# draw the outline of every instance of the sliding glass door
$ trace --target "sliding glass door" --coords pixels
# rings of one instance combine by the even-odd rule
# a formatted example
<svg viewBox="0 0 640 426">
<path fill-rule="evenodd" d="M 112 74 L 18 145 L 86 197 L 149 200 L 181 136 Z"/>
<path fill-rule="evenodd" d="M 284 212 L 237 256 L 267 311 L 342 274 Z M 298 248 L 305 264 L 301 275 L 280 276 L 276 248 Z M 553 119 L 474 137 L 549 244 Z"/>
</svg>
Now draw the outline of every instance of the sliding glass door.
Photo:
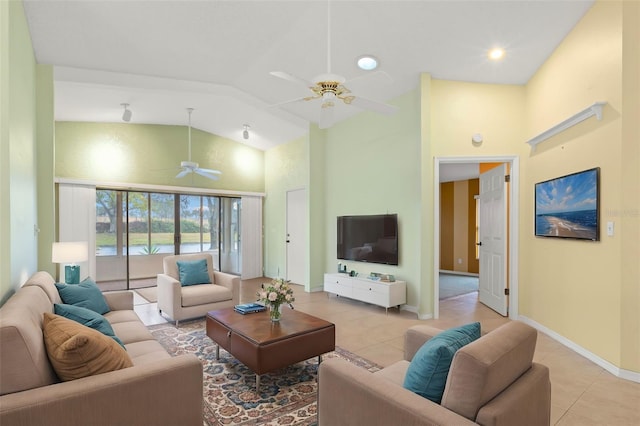
<svg viewBox="0 0 640 426">
<path fill-rule="evenodd" d="M 96 189 L 96 233 L 97 281 L 104 290 L 126 289 L 153 286 L 157 274 L 162 272 L 162 259 L 170 254 L 210 252 L 214 260 L 215 269 L 240 275 L 240 198 L 219 197 L 200 195 L 174 194 Z"/>
</svg>

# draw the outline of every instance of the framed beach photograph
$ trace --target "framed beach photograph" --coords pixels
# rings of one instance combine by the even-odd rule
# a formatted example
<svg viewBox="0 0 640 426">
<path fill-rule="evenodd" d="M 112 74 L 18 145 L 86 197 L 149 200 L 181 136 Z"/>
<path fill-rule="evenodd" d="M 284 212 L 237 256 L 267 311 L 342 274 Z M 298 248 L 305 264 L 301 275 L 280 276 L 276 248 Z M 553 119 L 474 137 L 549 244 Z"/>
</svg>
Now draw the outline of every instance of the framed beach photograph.
<svg viewBox="0 0 640 426">
<path fill-rule="evenodd" d="M 535 184 L 535 236 L 577 239 L 599 241 L 599 182 L 600 168 L 593 168 Z"/>
</svg>

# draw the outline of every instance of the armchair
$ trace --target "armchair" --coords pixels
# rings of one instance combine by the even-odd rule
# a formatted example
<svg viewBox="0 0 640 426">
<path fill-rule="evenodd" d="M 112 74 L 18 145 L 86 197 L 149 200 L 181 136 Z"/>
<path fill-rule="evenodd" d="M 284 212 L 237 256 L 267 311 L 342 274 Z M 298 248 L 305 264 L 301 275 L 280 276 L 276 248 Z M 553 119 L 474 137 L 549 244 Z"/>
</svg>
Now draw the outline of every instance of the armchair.
<svg viewBox="0 0 640 426">
<path fill-rule="evenodd" d="M 197 253 L 195 254 L 175 255 L 164 257 L 163 262 L 163 273 L 157 275 L 158 297 L 158 310 L 164 313 L 176 322 L 177 327 L 180 320 L 205 316 L 208 311 L 239 305 L 240 289 L 240 278 L 231 274 L 221 272 L 213 269 L 213 260 L 210 253 Z M 177 261 L 187 262 L 201 260 L 206 260 L 210 283 L 183 286 L 180 281 L 180 275 Z"/>
<path fill-rule="evenodd" d="M 396 424 L 409 425 L 503 425 L 548 426 L 550 422 L 551 388 L 548 368 L 532 361 L 538 331 L 521 322 L 512 321 L 483 336 L 458 350 L 455 354 L 447 378 L 441 405 L 403 388 L 404 379 L 411 360 L 422 344 L 442 331 L 432 327 L 421 325 L 411 327 L 405 334 L 405 359 L 373 373 L 338 358 L 327 359 L 320 364 L 318 380 L 318 422 L 319 426 L 336 424 L 347 425 Z"/>
</svg>

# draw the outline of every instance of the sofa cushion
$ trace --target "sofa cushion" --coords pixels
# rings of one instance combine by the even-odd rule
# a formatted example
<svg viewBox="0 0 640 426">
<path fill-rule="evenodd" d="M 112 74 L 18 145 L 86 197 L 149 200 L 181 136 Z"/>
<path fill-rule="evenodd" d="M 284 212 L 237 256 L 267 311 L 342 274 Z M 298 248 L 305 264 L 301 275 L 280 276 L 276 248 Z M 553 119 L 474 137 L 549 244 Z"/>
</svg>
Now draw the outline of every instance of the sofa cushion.
<svg viewBox="0 0 640 426">
<path fill-rule="evenodd" d="M 418 351 L 413 358 L 407 370 L 403 386 L 408 389 L 430 400 L 439 404 L 441 401 L 453 357 L 458 349 L 472 342 L 480 337 L 480 323 L 476 322 L 444 331 L 426 342 Z"/>
<path fill-rule="evenodd" d="M 35 286 L 40 287 L 47 295 L 52 303 L 62 303 L 58 290 L 55 285 L 55 281 L 51 275 L 47 272 L 43 271 L 38 271 L 28 279 L 22 287 Z"/>
<path fill-rule="evenodd" d="M 186 286 L 211 283 L 211 280 L 209 276 L 206 259 L 198 259 L 200 260 L 188 261 L 177 261 L 179 276 L 179 280 L 182 286 Z"/>
<path fill-rule="evenodd" d="M 116 336 L 112 327 L 105 317 L 89 309 L 78 306 L 63 304 L 54 304 L 54 313 L 77 322 L 81 324 L 96 330 L 113 339 L 124 348 L 123 342 Z"/>
<path fill-rule="evenodd" d="M 196 285 L 183 287 L 181 293 L 181 306 L 183 307 L 198 306 L 210 303 L 223 302 L 223 301 L 232 300 L 233 294 L 229 289 L 221 285 L 213 284 L 204 284 L 202 285 Z"/>
<path fill-rule="evenodd" d="M 153 336 L 140 320 L 136 320 L 134 321 L 112 323 L 112 326 L 116 334 L 127 347 L 132 343 L 137 342 L 151 340 L 155 340 Z"/>
<path fill-rule="evenodd" d="M 78 284 L 67 284 L 57 283 L 55 284 L 62 300 L 66 304 L 68 304 L 83 307 L 94 311 L 102 315 L 110 311 L 110 309 L 105 299 L 97 285 L 89 277 Z"/>
<path fill-rule="evenodd" d="M 519 321 L 511 321 L 461 349 L 454 356 L 441 405 L 471 420 L 475 421 L 478 411 L 531 368 L 537 337 L 537 330 Z"/>
<path fill-rule="evenodd" d="M 50 361 L 59 378 L 64 381 L 68 381 L 129 367 L 133 365 L 126 351 L 113 339 L 93 329 L 61 316 L 49 313 L 44 313 L 43 330 L 45 344 Z"/>
</svg>

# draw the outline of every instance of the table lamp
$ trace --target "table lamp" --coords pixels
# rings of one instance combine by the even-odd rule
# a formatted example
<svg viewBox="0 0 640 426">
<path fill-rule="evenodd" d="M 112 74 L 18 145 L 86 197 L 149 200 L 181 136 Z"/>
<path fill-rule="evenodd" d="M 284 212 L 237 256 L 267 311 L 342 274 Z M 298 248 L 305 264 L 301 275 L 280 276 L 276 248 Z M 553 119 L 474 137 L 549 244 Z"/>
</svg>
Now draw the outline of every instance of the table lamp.
<svg viewBox="0 0 640 426">
<path fill-rule="evenodd" d="M 52 263 L 65 264 L 65 283 L 70 284 L 78 284 L 80 281 L 80 267 L 77 263 L 88 260 L 88 242 L 54 242 L 52 248 Z"/>
</svg>

